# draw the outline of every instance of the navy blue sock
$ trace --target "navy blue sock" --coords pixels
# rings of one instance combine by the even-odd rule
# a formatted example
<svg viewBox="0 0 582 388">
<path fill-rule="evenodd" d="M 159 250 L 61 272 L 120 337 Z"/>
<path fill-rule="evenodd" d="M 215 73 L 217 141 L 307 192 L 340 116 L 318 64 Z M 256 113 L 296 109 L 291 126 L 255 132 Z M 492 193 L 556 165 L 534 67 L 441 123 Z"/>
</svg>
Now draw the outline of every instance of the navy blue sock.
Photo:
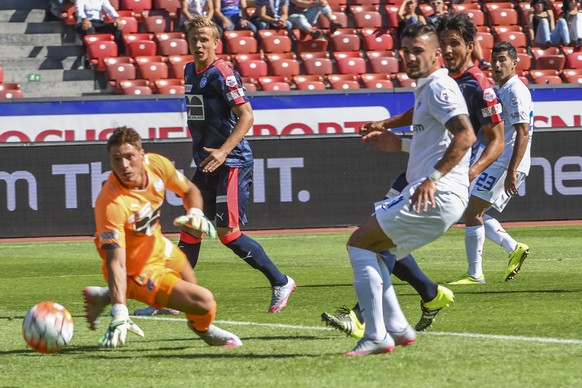
<svg viewBox="0 0 582 388">
<path fill-rule="evenodd" d="M 418 293 L 423 301 L 426 302 L 430 301 L 436 297 L 437 293 L 437 284 L 435 283 L 422 272 L 412 255 L 409 255 L 404 258 L 396 262 L 392 273 L 400 280 L 408 282 Z"/>
<path fill-rule="evenodd" d="M 260 244 L 246 235 L 242 234 L 236 239 L 226 244 L 224 244 L 253 268 L 262 272 L 268 279 L 272 286 L 281 286 L 287 284 L 287 278 L 275 265 L 268 256 Z"/>
<path fill-rule="evenodd" d="M 181 240 L 180 239 L 178 246 L 182 252 L 186 255 L 188 260 L 193 268 L 196 266 L 199 256 L 201 246 L 201 242 L 195 243 L 187 243 Z"/>
</svg>

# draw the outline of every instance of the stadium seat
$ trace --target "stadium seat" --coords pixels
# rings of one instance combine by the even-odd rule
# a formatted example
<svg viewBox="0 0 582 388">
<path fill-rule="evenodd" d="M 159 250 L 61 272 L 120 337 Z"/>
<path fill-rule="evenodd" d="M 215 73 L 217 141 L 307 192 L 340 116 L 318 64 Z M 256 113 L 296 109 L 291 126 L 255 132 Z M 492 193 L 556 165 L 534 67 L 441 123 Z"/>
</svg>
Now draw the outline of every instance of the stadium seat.
<svg viewBox="0 0 582 388">
<path fill-rule="evenodd" d="M 470 9 L 466 11 L 465 12 L 476 26 L 484 25 L 485 23 L 485 16 L 483 12 L 483 11 L 476 9 Z"/>
<path fill-rule="evenodd" d="M 292 48 L 292 43 L 291 39 L 287 36 L 281 35 L 268 35 L 261 38 L 261 47 L 265 53 L 277 53 L 290 52 Z"/>
<path fill-rule="evenodd" d="M 390 76 L 384 73 L 366 73 L 359 76 L 365 88 L 393 88 L 394 86 Z"/>
<path fill-rule="evenodd" d="M 254 53 L 258 52 L 258 44 L 257 40 L 253 37 L 249 36 L 237 36 L 226 39 L 226 48 L 227 52 L 231 54 L 250 53 Z"/>
<path fill-rule="evenodd" d="M 312 75 L 325 75 L 333 73 L 333 62 L 328 58 L 307 58 L 303 59 L 303 63 L 305 74 Z"/>
<path fill-rule="evenodd" d="M 154 37 L 155 39 L 158 43 L 164 40 L 171 39 L 184 39 L 185 41 L 185 34 L 182 32 L 177 31 L 175 32 L 166 32 L 154 33 Z"/>
<path fill-rule="evenodd" d="M 579 69 L 564 69 L 562 73 L 562 76 L 565 82 L 569 83 L 578 84 L 582 84 L 582 68 L 577 68 Z"/>
<path fill-rule="evenodd" d="M 397 14 L 398 14 L 399 6 L 398 5 L 390 4 L 386 4 L 384 7 L 386 15 L 387 15 L 388 27 L 394 30 L 398 29 L 398 23 Z"/>
<path fill-rule="evenodd" d="M 394 78 L 397 82 L 400 87 L 407 88 L 412 88 L 416 87 L 416 80 L 409 78 L 407 74 L 405 73 L 398 73 L 394 75 Z"/>
<path fill-rule="evenodd" d="M 379 28 L 383 27 L 383 23 L 382 16 L 379 11 L 364 11 L 353 14 L 353 23 L 356 28 Z"/>
<path fill-rule="evenodd" d="M 325 51 L 317 51 L 315 52 L 300 52 L 299 55 L 302 61 L 303 61 L 315 58 L 330 58 L 329 52 Z"/>
<path fill-rule="evenodd" d="M 582 67 L 582 52 L 580 51 L 576 51 L 578 52 L 573 52 L 567 55 L 566 58 L 566 62 L 565 67 L 568 69 L 581 69 Z"/>
<path fill-rule="evenodd" d="M 466 3 L 452 4 L 452 9 L 456 11 L 457 12 L 465 12 L 469 10 L 478 10 L 482 11 L 481 5 L 477 2 L 470 2 Z"/>
<path fill-rule="evenodd" d="M 492 49 L 493 46 L 495 42 L 493 35 L 490 33 L 482 32 L 478 32 L 477 35 L 477 39 L 482 49 Z"/>
<path fill-rule="evenodd" d="M 61 19 L 66 25 L 71 26 L 75 26 L 77 23 L 76 11 L 76 7 L 75 4 L 68 1 L 64 1 L 62 4 L 61 13 Z"/>
<path fill-rule="evenodd" d="M 123 35 L 134 33 L 137 33 L 139 30 L 139 24 L 136 18 L 132 17 L 125 16 L 121 16 L 117 19 L 119 23 L 123 24 L 123 28 L 122 31 Z"/>
<path fill-rule="evenodd" d="M 327 50 L 328 46 L 328 41 L 325 39 L 304 39 L 296 41 L 297 49 L 300 54 L 306 52 L 322 52 Z"/>
<path fill-rule="evenodd" d="M 92 34 L 90 35 L 84 35 L 82 39 L 85 46 L 96 42 L 107 41 L 114 41 L 114 36 L 111 34 Z"/>
<path fill-rule="evenodd" d="M 510 32 L 512 31 L 508 32 L 500 33 L 497 38 L 497 41 L 505 41 L 509 42 L 514 46 L 517 48 L 523 48 L 527 47 L 527 39 L 524 33 L 520 32 Z"/>
<path fill-rule="evenodd" d="M 518 18 L 518 12 L 511 8 L 496 8 L 498 9 L 493 9 L 488 12 L 488 16 L 490 25 L 494 26 L 495 25 L 516 25 L 519 23 Z"/>
<path fill-rule="evenodd" d="M 5 90 L 0 89 L 0 99 L 6 99 L 23 98 L 24 96 L 23 92 L 19 89 L 3 89 Z"/>
<path fill-rule="evenodd" d="M 348 0 L 329 0 L 328 3 L 333 12 L 345 12 L 347 6 Z"/>
<path fill-rule="evenodd" d="M 257 86 L 253 83 L 243 82 L 243 88 L 248 92 L 254 92 L 258 91 L 258 90 Z"/>
<path fill-rule="evenodd" d="M 394 46 L 394 40 L 388 29 L 379 29 L 363 28 L 360 32 L 363 38 L 363 45 L 365 51 L 386 51 L 393 50 Z"/>
<path fill-rule="evenodd" d="M 325 77 L 328 83 L 329 83 L 341 81 L 356 81 L 357 83 L 358 77 L 358 76 L 354 74 L 330 74 Z"/>
<path fill-rule="evenodd" d="M 171 23 L 170 18 L 166 11 L 166 14 L 159 13 L 162 11 L 151 11 L 149 15 L 144 18 L 143 29 L 147 32 L 157 33 L 164 32 L 169 32 L 171 27 Z"/>
<path fill-rule="evenodd" d="M 139 56 L 134 58 L 135 63 L 138 64 L 144 63 L 159 62 L 167 62 L 168 58 L 164 56 L 158 55 L 154 55 L 152 56 Z"/>
<path fill-rule="evenodd" d="M 151 40 L 138 40 L 134 41 L 131 41 L 126 44 L 126 51 L 127 55 L 132 57 L 145 56 L 153 56 L 157 54 L 157 46 L 155 42 Z"/>
<path fill-rule="evenodd" d="M 167 57 L 171 71 L 172 78 L 176 78 L 183 79 L 184 77 L 184 68 L 186 64 L 193 61 L 194 59 L 192 55 L 175 55 Z"/>
<path fill-rule="evenodd" d="M 150 87 L 146 86 L 127 86 L 129 87 L 124 87 L 122 90 L 125 95 L 151 95 L 154 93 L 153 92 Z"/>
<path fill-rule="evenodd" d="M 330 36 L 331 44 L 333 51 L 360 51 L 360 39 L 358 35 L 352 34 L 344 34 L 338 35 L 334 34 Z"/>
<path fill-rule="evenodd" d="M 238 64 L 245 61 L 250 59 L 257 60 L 264 60 L 264 55 L 261 53 L 251 53 L 247 54 L 237 54 L 233 56 L 235 64 Z"/>
<path fill-rule="evenodd" d="M 140 23 L 144 21 L 145 18 L 153 7 L 152 6 L 152 0 L 121 0 L 120 5 L 121 9 L 127 10 L 131 10 L 133 13 L 133 15 Z"/>
<path fill-rule="evenodd" d="M 348 56 L 347 58 L 343 58 L 337 61 L 337 72 L 341 74 L 362 74 L 366 72 L 366 62 L 364 58 L 357 57 L 353 58 Z"/>
<path fill-rule="evenodd" d="M 332 20 L 337 23 L 343 28 L 348 27 L 348 16 L 344 12 L 340 12 L 332 11 Z M 317 20 L 317 26 L 321 29 L 326 30 L 330 29 L 330 24 L 327 18 L 326 18 L 320 13 Z"/>
<path fill-rule="evenodd" d="M 238 70 L 242 76 L 256 78 L 263 76 L 267 76 L 269 74 L 268 70 L 268 66 L 266 62 L 260 59 L 249 59 L 241 62 L 237 62 Z"/>
<path fill-rule="evenodd" d="M 21 90 L 21 85 L 18 83 L 1 83 L 0 86 L 0 90 Z"/>
<path fill-rule="evenodd" d="M 297 85 L 303 82 L 308 82 L 313 81 L 324 82 L 324 77 L 321 75 L 315 75 L 317 74 L 310 75 L 300 74 L 302 75 L 297 75 L 292 77 L 292 81 Z"/>
<path fill-rule="evenodd" d="M 136 90 L 140 90 L 141 88 L 145 88 L 149 89 L 149 93 L 145 90 L 145 94 L 152 94 L 152 90 L 149 87 L 149 81 L 142 79 L 136 79 L 134 80 L 124 80 L 119 82 L 120 90 L 122 94 L 136 94 L 134 91 L 129 93 L 125 92 L 132 88 L 138 88 Z M 137 94 L 143 94 L 143 93 L 137 91 Z"/>
<path fill-rule="evenodd" d="M 495 36 L 498 36 L 503 33 L 510 32 L 523 32 L 523 30 L 522 26 L 518 25 L 501 25 L 497 26 L 493 26 L 491 27 L 492 31 Z"/>
<path fill-rule="evenodd" d="M 266 61 L 269 62 L 277 61 L 283 59 L 295 59 L 296 61 L 297 57 L 294 52 L 285 52 L 283 53 L 268 53 L 264 54 Z"/>
<path fill-rule="evenodd" d="M 303 82 L 296 85 L 297 90 L 307 91 L 308 90 L 325 90 L 326 86 L 324 82 L 318 81 L 305 81 L 307 82 Z"/>
<path fill-rule="evenodd" d="M 281 59 L 281 60 L 270 62 L 268 63 L 269 71 L 270 75 L 279 75 L 288 77 L 291 80 L 292 76 L 301 74 L 299 62 L 293 59 Z"/>
<path fill-rule="evenodd" d="M 169 69 L 168 65 L 164 62 L 145 62 L 139 63 L 138 61 L 137 65 L 138 71 L 141 79 L 147 79 L 152 85 L 156 80 L 163 79 L 169 79 Z"/>
<path fill-rule="evenodd" d="M 155 9 L 159 9 L 167 11 L 169 16 L 172 21 L 176 21 L 180 15 L 181 4 L 180 0 L 153 0 L 153 5 Z M 171 30 L 174 30 L 174 27 L 172 25 Z"/>
<path fill-rule="evenodd" d="M 359 57 L 364 58 L 363 54 L 359 51 L 336 51 L 331 53 L 333 58 L 336 62 L 341 59 L 344 58 L 349 57 L 356 58 L 354 57 Z"/>
<path fill-rule="evenodd" d="M 274 81 L 272 82 L 262 83 L 260 78 L 259 81 L 261 83 L 261 87 L 263 91 L 290 91 L 291 87 L 289 83 L 285 82 L 280 82 Z"/>
<path fill-rule="evenodd" d="M 153 41 L 155 37 L 156 36 L 152 33 L 130 33 L 123 35 L 123 40 L 126 46 L 129 42 L 136 41 Z"/>
<path fill-rule="evenodd" d="M 514 3 L 510 1 L 504 2 L 492 1 L 494 2 L 485 2 L 484 5 L 485 9 L 487 12 L 491 12 L 498 9 L 513 9 L 514 7 Z"/>
<path fill-rule="evenodd" d="M 392 57 L 397 58 L 397 55 L 395 51 L 389 50 L 391 51 L 367 51 L 366 50 L 365 55 L 368 60 L 371 60 L 372 58 L 383 57 Z"/>
<path fill-rule="evenodd" d="M 95 67 L 96 71 L 102 72 L 105 71 L 105 65 L 103 59 L 107 57 L 116 57 L 118 54 L 118 47 L 116 43 L 112 41 L 95 41 L 97 42 L 86 44 L 86 57 L 91 64 Z"/>
<path fill-rule="evenodd" d="M 183 39 L 166 39 L 159 42 L 157 46 L 157 54 L 167 56 L 174 55 L 185 55 L 189 53 L 188 43 Z"/>
<path fill-rule="evenodd" d="M 518 53 L 518 61 L 516 71 L 517 69 L 518 74 L 524 75 L 524 72 L 528 72 L 530 70 L 531 66 L 531 57 L 526 53 Z"/>
<path fill-rule="evenodd" d="M 330 82 L 331 88 L 334 89 L 347 90 L 351 90 L 360 89 L 360 85 L 357 81 L 345 80 L 337 80 L 339 81 Z"/>
<path fill-rule="evenodd" d="M 370 68 L 371 72 L 376 73 L 394 74 L 399 72 L 399 62 L 397 58 L 393 57 L 374 57 L 369 59 Z"/>
<path fill-rule="evenodd" d="M 560 72 L 564 67 L 566 61 L 566 57 L 560 53 L 556 55 L 544 55 L 540 57 L 535 60 L 535 69 L 554 69 Z"/>
<path fill-rule="evenodd" d="M 162 79 L 154 80 L 154 88 L 158 93 L 163 94 L 184 94 L 184 79 L 168 78 L 170 79 Z M 174 89 L 172 92 L 172 87 Z"/>
<path fill-rule="evenodd" d="M 137 74 L 136 67 L 133 63 L 106 63 L 105 75 L 111 86 L 118 90 L 118 85 L 120 81 L 125 80 L 131 80 L 136 79 Z"/>
<path fill-rule="evenodd" d="M 529 74 L 534 84 L 553 84 L 562 83 L 562 82 L 558 75 L 558 71 L 551 69 L 544 69 L 540 70 L 536 69 L 535 70 L 531 70 Z"/>
</svg>

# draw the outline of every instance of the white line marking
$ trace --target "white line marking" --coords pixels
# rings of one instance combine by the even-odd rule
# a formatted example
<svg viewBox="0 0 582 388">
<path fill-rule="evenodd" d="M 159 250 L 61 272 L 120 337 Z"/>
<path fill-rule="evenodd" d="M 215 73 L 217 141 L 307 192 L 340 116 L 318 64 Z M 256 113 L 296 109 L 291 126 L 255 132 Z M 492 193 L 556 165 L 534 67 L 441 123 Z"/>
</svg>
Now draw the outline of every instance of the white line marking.
<svg viewBox="0 0 582 388">
<path fill-rule="evenodd" d="M 550 343 L 565 344 L 582 345 L 582 340 L 535 337 L 516 336 L 496 335 L 487 334 L 467 333 L 437 332 L 421 332 L 420 335 L 445 336 L 449 336 L 497 340 L 516 341 L 529 342 Z M 259 326 L 276 328 L 323 331 L 333 331 L 334 329 L 328 327 L 278 324 L 237 321 L 217 320 L 214 322 L 231 325 L 248 326 Z M 153 320 L 178 321 L 183 321 L 186 319 L 180 318 L 148 316 L 131 316 L 138 319 Z"/>
</svg>

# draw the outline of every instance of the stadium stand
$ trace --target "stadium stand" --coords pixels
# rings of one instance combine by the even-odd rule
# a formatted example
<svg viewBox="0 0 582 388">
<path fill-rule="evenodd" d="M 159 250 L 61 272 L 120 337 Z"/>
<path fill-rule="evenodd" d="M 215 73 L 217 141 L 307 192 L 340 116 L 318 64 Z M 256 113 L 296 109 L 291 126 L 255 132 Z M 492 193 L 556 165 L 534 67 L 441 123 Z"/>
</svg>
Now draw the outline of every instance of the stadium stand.
<svg viewBox="0 0 582 388">
<path fill-rule="evenodd" d="M 124 24 L 124 46 L 116 47 L 112 36 L 92 35 L 82 42 L 73 30 L 76 20 L 74 3 L 66 0 L 62 8 L 61 21 L 45 22 L 41 15 L 46 7 L 46 0 L 5 0 L 0 5 L 0 11 L 28 13 L 24 20 L 15 21 L 5 15 L 3 33 L 8 34 L 10 29 L 20 23 L 17 31 L 27 31 L 27 24 L 35 23 L 34 34 L 26 33 L 28 43 L 0 48 L 6 82 L 20 83 L 23 89 L 12 95 L 41 96 L 45 89 L 63 95 L 84 95 L 126 92 L 130 86 L 135 93 L 176 93 L 182 89 L 173 83 L 157 87 L 155 80 L 182 78 L 184 64 L 193 59 L 188 53 L 188 43 L 176 22 L 180 14 L 180 0 L 111 0 Z M 326 88 L 355 88 L 354 81 L 360 88 L 397 87 L 411 87 L 415 83 L 404 75 L 402 61 L 397 52 L 399 44 L 396 34 L 396 11 L 402 0 L 330 0 L 329 4 L 340 27 L 331 32 L 328 20 L 320 16 L 315 27 L 324 32 L 324 38 L 315 40 L 295 28 L 293 40 L 285 30 L 260 30 L 255 37 L 251 31 L 225 31 L 216 50 L 219 56 L 241 72 L 248 90 L 265 90 L 259 81 L 260 77 L 281 75 L 290 78 L 303 75 L 323 78 L 288 82 L 290 90 L 321 90 L 322 85 Z M 544 51 L 531 45 L 526 16 L 530 9 L 530 2 L 485 0 L 465 2 L 451 5 L 455 10 L 471 14 L 479 32 L 479 41 L 487 58 L 495 41 L 506 40 L 518 47 L 519 63 L 518 74 L 530 83 L 578 83 L 580 76 L 574 72 L 582 67 L 582 52 L 574 47 L 553 47 Z M 136 58 L 158 57 L 162 73 L 148 75 L 148 84 L 141 83 L 122 86 L 121 81 L 138 81 L 149 68 Z M 29 74 L 39 73 L 42 80 L 50 84 L 48 88 L 36 88 L 33 83 L 23 82 Z M 351 72 L 357 79 L 335 80 L 335 85 L 326 76 Z M 272 83 L 266 87 L 287 91 L 287 86 Z M 420 3 L 421 13 L 430 14 L 430 5 Z M 554 70 L 558 74 L 532 73 L 538 70 Z M 29 56 L 40 49 L 45 58 Z M 554 11 L 559 13 L 561 2 L 554 2 Z M 23 42 L 14 37 L 5 41 Z M 9 50 L 21 53 L 4 55 Z"/>
</svg>

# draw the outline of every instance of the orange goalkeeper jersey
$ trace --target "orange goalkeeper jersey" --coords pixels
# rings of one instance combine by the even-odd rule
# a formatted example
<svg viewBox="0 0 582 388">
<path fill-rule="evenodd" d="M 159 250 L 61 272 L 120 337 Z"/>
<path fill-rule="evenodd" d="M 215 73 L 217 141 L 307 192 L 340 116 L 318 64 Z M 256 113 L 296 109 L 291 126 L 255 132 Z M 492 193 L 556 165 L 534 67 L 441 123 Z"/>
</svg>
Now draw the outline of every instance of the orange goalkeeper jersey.
<svg viewBox="0 0 582 388">
<path fill-rule="evenodd" d="M 166 188 L 182 197 L 188 189 L 186 177 L 176 169 L 168 159 L 158 154 L 148 153 L 145 157 L 145 170 L 148 176 L 147 188 L 140 190 L 130 190 L 121 185 L 116 176 L 112 172 L 104 185 L 97 199 L 95 209 L 96 235 L 95 244 L 102 258 L 106 260 L 105 250 L 117 247 L 126 248 L 126 258 L 127 276 L 133 276 L 139 274 L 144 265 L 158 262 L 163 265 L 166 256 L 167 240 L 163 238 L 159 221 L 161 207 L 164 201 Z"/>
</svg>

